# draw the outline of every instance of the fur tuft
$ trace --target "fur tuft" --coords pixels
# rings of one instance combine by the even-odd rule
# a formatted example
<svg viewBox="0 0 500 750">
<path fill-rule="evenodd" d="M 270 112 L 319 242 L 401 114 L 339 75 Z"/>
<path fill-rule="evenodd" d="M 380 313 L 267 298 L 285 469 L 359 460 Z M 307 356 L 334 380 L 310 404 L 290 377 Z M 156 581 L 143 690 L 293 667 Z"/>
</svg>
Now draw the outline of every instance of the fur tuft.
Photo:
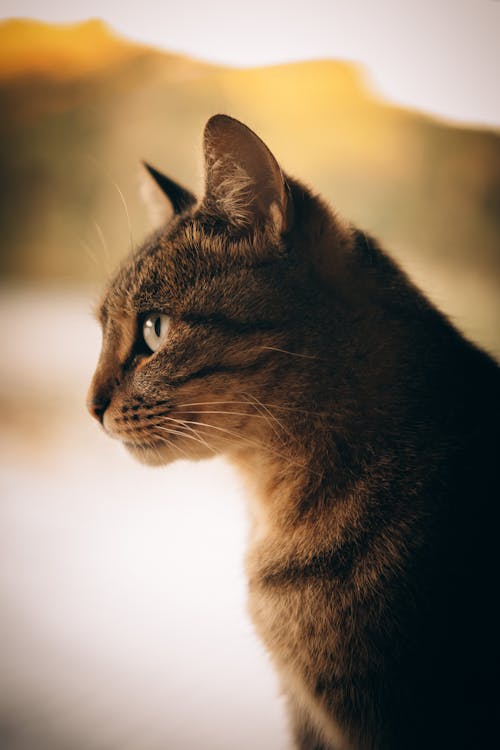
<svg viewBox="0 0 500 750">
<path fill-rule="evenodd" d="M 217 158 L 211 154 L 207 167 L 210 172 L 210 182 L 212 189 L 209 202 L 217 214 L 221 216 L 230 224 L 236 227 L 245 227 L 251 224 L 253 216 L 252 204 L 254 200 L 255 186 L 253 181 L 244 168 L 228 156 L 224 156 Z"/>
</svg>

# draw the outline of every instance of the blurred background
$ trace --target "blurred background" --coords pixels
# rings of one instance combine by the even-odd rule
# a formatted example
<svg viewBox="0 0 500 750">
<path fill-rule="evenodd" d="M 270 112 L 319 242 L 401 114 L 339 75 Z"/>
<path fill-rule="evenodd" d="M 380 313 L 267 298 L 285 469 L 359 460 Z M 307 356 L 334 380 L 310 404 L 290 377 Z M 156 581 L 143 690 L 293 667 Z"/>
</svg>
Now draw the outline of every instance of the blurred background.
<svg viewBox="0 0 500 750">
<path fill-rule="evenodd" d="M 128 10 L 112 0 L 70 4 L 2 0 L 0 7 L 0 343 L 0 750 L 286 750 L 287 730 L 277 680 L 246 615 L 243 558 L 246 532 L 244 494 L 231 468 L 220 459 L 153 470 L 138 466 L 94 425 L 84 410 L 85 393 L 100 349 L 100 333 L 90 311 L 118 261 L 155 226 L 144 201 L 142 158 L 196 191 L 201 189 L 201 133 L 208 116 L 223 111 L 244 121 L 267 142 L 285 170 L 319 190 L 344 215 L 373 234 L 468 337 L 500 357 L 500 54 L 500 3 L 495 0 L 448 0 L 442 3 L 348 0 L 248 4 L 145 1 Z"/>
</svg>

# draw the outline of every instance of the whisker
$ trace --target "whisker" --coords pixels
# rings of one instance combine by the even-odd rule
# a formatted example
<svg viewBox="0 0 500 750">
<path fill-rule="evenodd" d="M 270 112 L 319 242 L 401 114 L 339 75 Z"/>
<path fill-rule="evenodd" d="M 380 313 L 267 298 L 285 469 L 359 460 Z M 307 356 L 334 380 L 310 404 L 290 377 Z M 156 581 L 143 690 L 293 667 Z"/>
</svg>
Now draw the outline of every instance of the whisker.
<svg viewBox="0 0 500 750">
<path fill-rule="evenodd" d="M 159 460 L 161 461 L 161 457 L 162 458 L 157 446 L 153 444 L 153 445 L 149 448 L 153 450 Z M 175 445 L 173 443 L 169 441 L 169 445 L 171 446 Z"/>
<path fill-rule="evenodd" d="M 219 453 L 216 449 L 209 445 L 207 441 L 202 437 L 198 431 L 194 430 L 187 425 L 185 426 L 193 430 L 199 438 L 198 442 L 205 446 L 209 450 L 213 452 L 215 457 Z M 220 435 L 219 434 L 218 439 L 230 444 L 230 445 L 234 445 L 234 441 L 232 438 Z M 184 437 L 193 437 L 193 436 L 186 434 L 182 430 L 178 432 L 171 430 L 176 434 L 178 434 Z M 240 462 L 245 465 L 250 469 L 252 468 L 249 462 L 245 460 L 240 458 Z M 163 429 L 167 430 L 169 428 L 163 428 L 158 425 L 157 429 Z M 167 440 L 166 442 L 171 445 L 176 445 Z M 174 420 L 177 421 L 182 423 L 182 420 Z"/>
<path fill-rule="evenodd" d="M 259 411 L 259 416 L 265 418 L 270 428 L 279 439 L 282 437 L 277 430 L 275 426 L 271 420 L 269 409 L 267 414 L 262 414 L 262 406 L 254 401 L 249 401 L 249 405 L 250 404 Z M 249 394 L 245 394 L 249 398 L 253 398 Z"/>
<path fill-rule="evenodd" d="M 317 356 L 294 352 L 277 347 L 268 346 L 263 344 L 260 348 L 290 355 L 302 358 L 318 360 L 324 359 Z"/>
<path fill-rule="evenodd" d="M 222 432 L 232 436 L 238 439 L 242 439 L 256 447 L 262 448 L 262 445 L 242 435 L 226 428 L 209 424 L 203 422 L 191 420 L 184 420 L 184 424 L 192 424 Z"/>
<path fill-rule="evenodd" d="M 163 437 L 164 436 L 157 436 L 159 440 L 170 448 L 174 448 L 181 453 L 186 460 L 190 460 L 190 457 L 188 453 L 173 441 Z M 161 461 L 162 456 L 156 446 L 152 446 L 156 454 Z"/>
<path fill-rule="evenodd" d="M 306 464 L 294 460 L 268 445 L 264 445 L 248 438 L 241 434 L 225 428 L 197 421 L 184 420 L 186 424 L 195 424 L 203 428 L 216 430 L 227 434 L 249 445 L 260 449 L 264 448 L 268 452 L 286 461 L 291 465 L 295 465 L 304 468 Z"/>
<path fill-rule="evenodd" d="M 210 450 L 216 454 L 216 450 L 209 445 L 195 430 L 196 435 L 192 435 L 185 432 L 181 430 L 175 430 L 164 427 L 157 425 L 155 429 L 160 431 L 179 436 L 189 438 L 203 445 Z M 167 440 L 168 444 L 175 445 L 176 444 Z M 188 454 L 184 451 L 183 451 L 185 455 L 189 458 Z"/>
<path fill-rule="evenodd" d="M 83 157 L 91 161 L 102 173 L 113 186 L 117 192 L 119 196 L 124 209 L 127 221 L 130 241 L 130 249 L 133 250 L 133 235 L 130 214 L 124 195 L 118 184 L 112 177 L 102 161 L 92 154 L 84 154 Z M 135 264 L 135 257 L 134 262 Z"/>
<path fill-rule="evenodd" d="M 268 422 L 275 433 L 279 438 L 281 437 L 272 423 L 269 419 L 273 419 L 284 433 L 289 434 L 284 426 L 272 413 L 257 397 L 253 395 L 248 393 L 243 394 L 254 401 L 257 408 L 262 408 L 266 411 L 269 416 Z"/>
<path fill-rule="evenodd" d="M 95 266 L 99 267 L 99 262 L 97 256 L 86 241 L 80 238 L 79 243 L 82 248 L 89 259 L 93 262 Z"/>
<path fill-rule="evenodd" d="M 132 228 L 130 215 L 126 201 L 124 195 L 122 191 L 116 182 L 109 176 L 110 181 L 113 185 L 117 191 L 119 195 L 126 214 L 127 221 L 129 233 L 130 243 L 130 249 L 132 250 L 134 245 Z"/>
<path fill-rule="evenodd" d="M 183 419 L 177 419 L 171 416 L 165 415 L 165 416 L 169 421 L 180 425 L 181 428 L 187 429 L 195 435 L 200 440 L 204 442 L 207 447 L 210 447 L 206 442 L 202 436 L 200 436 L 199 432 L 191 426 Z"/>
<path fill-rule="evenodd" d="M 176 447 L 189 461 L 190 457 L 189 454 L 177 444 L 171 440 L 162 435 L 158 435 L 155 431 L 154 436 L 163 443 L 168 445 L 170 447 Z M 163 428 L 157 425 L 157 430 L 161 430 L 162 432 L 166 432 L 173 435 L 178 435 L 184 437 L 191 437 L 190 435 L 186 435 L 180 431 L 171 430 L 167 428 Z"/>
<path fill-rule="evenodd" d="M 154 452 L 159 459 L 161 460 L 161 454 L 160 454 L 157 446 L 154 442 L 150 440 L 146 440 L 146 441 L 140 444 L 140 446 L 134 446 L 137 447 L 143 447 Z"/>
<path fill-rule="evenodd" d="M 237 441 L 256 448 L 263 449 L 270 454 L 285 460 L 288 465 L 304 468 L 305 464 L 299 461 L 293 460 L 290 455 L 286 455 L 270 445 L 266 445 L 227 428 L 214 425 L 197 420 L 178 419 L 165 414 L 166 419 L 174 425 L 173 427 L 166 427 L 162 425 L 155 424 L 147 427 L 149 433 L 167 445 L 177 448 L 189 460 L 189 455 L 186 451 L 163 435 L 157 433 L 163 433 L 191 439 L 203 446 L 216 455 L 218 451 L 208 443 L 199 430 L 195 429 L 193 425 L 203 430 L 212 430 L 217 432 L 219 440 L 234 446 Z M 161 457 L 154 443 L 148 442 L 146 446 L 156 451 L 158 456 Z M 254 416 L 268 419 L 267 415 L 255 415 L 243 413 L 247 416 Z M 242 401 L 238 403 L 245 403 L 256 407 L 255 403 L 248 401 Z M 226 413 L 222 410 L 217 410 L 217 413 Z M 319 476 L 319 472 L 313 472 Z M 273 414 L 269 415 L 274 418 Z"/>
<path fill-rule="evenodd" d="M 242 412 L 223 410 L 197 410 L 196 414 L 212 414 L 231 415 L 240 416 L 251 417 L 255 418 L 268 419 L 266 415 L 261 414 L 257 414 L 249 412 Z M 252 406 L 255 405 L 250 402 L 247 402 Z M 184 413 L 192 413 L 188 411 Z M 178 409 L 176 411 L 180 412 Z M 182 411 L 179 413 L 183 413 Z"/>
<path fill-rule="evenodd" d="M 219 451 L 208 444 L 208 442 L 202 437 L 198 431 L 194 431 L 199 437 L 199 441 L 209 450 L 213 452 L 215 456 L 219 454 Z M 218 439 L 231 445 L 234 445 L 234 439 L 219 434 Z M 251 470 L 251 464 L 246 460 L 240 457 L 239 461 L 246 466 Z M 193 437 L 181 431 L 178 433 L 176 432 L 175 434 L 179 434 L 184 437 Z M 158 427 L 158 429 L 168 429 L 166 428 Z M 170 444 L 175 445 L 174 443 L 170 443 L 170 441 L 166 441 Z M 180 422 L 182 420 L 175 420 Z"/>
<path fill-rule="evenodd" d="M 249 404 L 248 400 L 220 400 L 216 401 L 212 401 L 196 402 L 176 404 L 175 407 L 177 409 L 186 407 L 225 404 Z M 305 409 L 274 404 L 267 403 L 264 405 L 270 408 L 293 412 L 300 413 L 312 416 L 327 417 L 330 415 L 323 412 L 315 412 Z M 260 402 L 262 406 L 265 403 Z"/>
<path fill-rule="evenodd" d="M 108 245 L 105 239 L 105 237 L 101 227 L 97 221 L 93 217 L 92 222 L 98 235 L 103 248 L 106 262 L 108 266 L 110 263 L 110 255 Z"/>
</svg>

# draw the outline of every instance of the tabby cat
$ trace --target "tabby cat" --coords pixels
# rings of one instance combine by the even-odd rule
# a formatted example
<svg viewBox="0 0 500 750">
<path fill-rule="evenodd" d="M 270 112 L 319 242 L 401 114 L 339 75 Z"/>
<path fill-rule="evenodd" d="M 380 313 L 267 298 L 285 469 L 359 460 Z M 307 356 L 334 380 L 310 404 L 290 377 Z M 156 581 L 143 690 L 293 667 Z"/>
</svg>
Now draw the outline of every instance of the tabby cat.
<svg viewBox="0 0 500 750">
<path fill-rule="evenodd" d="M 323 200 L 283 173 L 267 146 L 246 126 L 224 114 L 211 117 L 204 131 L 205 193 L 201 200 L 151 167 L 147 167 L 171 206 L 171 219 L 125 262 L 107 289 L 98 314 L 104 331 L 102 351 L 88 396 L 88 407 L 110 436 L 118 439 L 145 464 L 165 464 L 179 458 L 204 458 L 223 453 L 245 474 L 251 487 L 251 534 L 247 562 L 250 615 L 276 666 L 287 701 L 294 747 L 300 750 L 396 750 L 492 747 L 497 730 L 499 665 L 498 564 L 499 503 L 498 456 L 500 370 L 491 358 L 467 341 L 416 288 L 370 236 L 341 220 Z"/>
</svg>

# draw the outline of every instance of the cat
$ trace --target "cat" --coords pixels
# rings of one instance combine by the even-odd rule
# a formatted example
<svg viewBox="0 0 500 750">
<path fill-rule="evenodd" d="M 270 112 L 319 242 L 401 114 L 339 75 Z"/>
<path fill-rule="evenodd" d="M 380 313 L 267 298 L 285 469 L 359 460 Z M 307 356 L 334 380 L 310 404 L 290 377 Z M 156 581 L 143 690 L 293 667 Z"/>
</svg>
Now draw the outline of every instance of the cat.
<svg viewBox="0 0 500 750">
<path fill-rule="evenodd" d="M 498 611 L 498 453 L 500 369 L 488 355 L 467 341 L 412 283 L 371 236 L 342 220 L 321 198 L 283 172 L 267 146 L 248 127 L 227 115 L 214 115 L 204 130 L 205 193 L 200 202 L 190 191 L 146 165 L 171 207 L 171 219 L 122 265 L 106 290 L 99 312 L 104 344 L 87 399 L 91 414 L 140 461 L 152 465 L 225 453 L 244 475 L 250 487 L 251 531 L 247 560 L 250 616 L 276 667 L 287 704 L 294 747 L 298 750 L 396 750 L 492 747 L 497 731 L 500 626 Z"/>
</svg>

